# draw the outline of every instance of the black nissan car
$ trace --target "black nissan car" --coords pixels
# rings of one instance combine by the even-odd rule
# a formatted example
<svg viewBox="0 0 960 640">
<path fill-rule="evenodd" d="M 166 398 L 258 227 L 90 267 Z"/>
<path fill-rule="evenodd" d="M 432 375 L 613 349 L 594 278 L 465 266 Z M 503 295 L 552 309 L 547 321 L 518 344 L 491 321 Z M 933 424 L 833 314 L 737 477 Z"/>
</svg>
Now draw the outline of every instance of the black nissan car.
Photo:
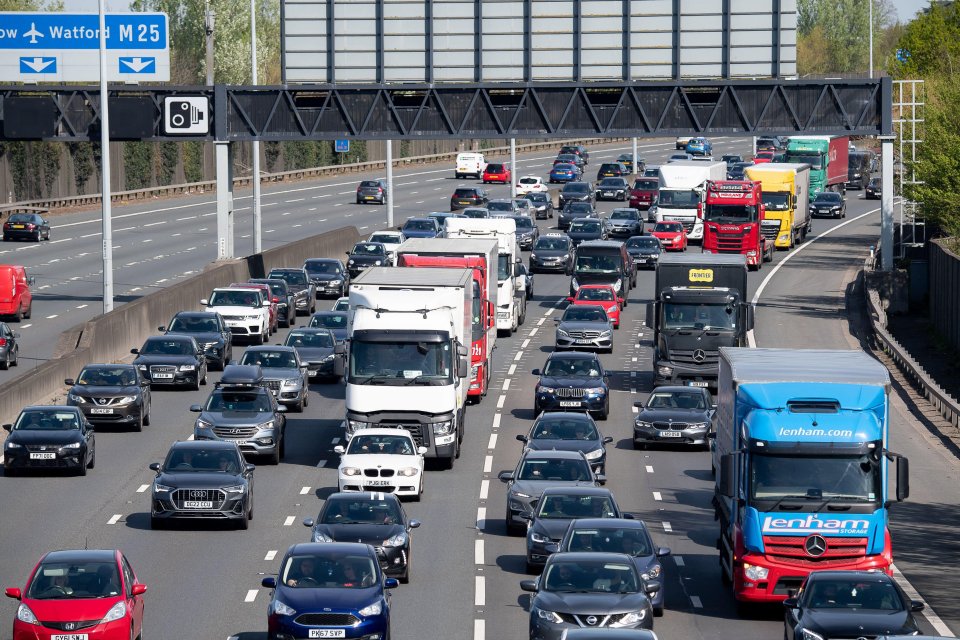
<svg viewBox="0 0 960 640">
<path fill-rule="evenodd" d="M 171 446 L 163 463 L 153 463 L 148 466 L 157 474 L 152 486 L 151 515 L 151 527 L 158 530 L 173 519 L 211 519 L 232 521 L 239 529 L 247 529 L 253 516 L 253 465 L 245 461 L 237 445 L 232 442 L 203 440 L 199 441 L 178 441 Z"/>
<path fill-rule="evenodd" d="M 90 423 L 112 424 L 132 427 L 136 431 L 140 431 L 144 425 L 150 425 L 151 394 L 150 383 L 140 372 L 138 368 L 131 364 L 89 364 L 84 366 L 76 379 L 65 379 L 65 384 L 71 387 L 67 395 L 67 405 L 79 407 Z"/>
<path fill-rule="evenodd" d="M 311 542 L 360 542 L 369 544 L 375 549 L 382 570 L 387 576 L 396 577 L 403 583 L 407 583 L 410 577 L 411 557 L 410 530 L 420 527 L 419 521 L 408 518 L 398 498 L 393 494 L 382 492 L 343 492 L 332 494 L 326 499 L 316 519 L 307 518 L 302 523 L 311 529 Z"/>
<path fill-rule="evenodd" d="M 232 344 L 232 332 L 218 312 L 205 312 L 183 311 L 177 313 L 166 326 L 159 326 L 158 330 L 168 335 L 174 334 L 192 336 L 203 350 L 209 366 L 216 370 L 222 370 L 233 357 Z"/>
<path fill-rule="evenodd" d="M 84 476 L 95 464 L 95 444 L 94 429 L 77 406 L 29 406 L 22 409 L 15 423 L 2 425 L 10 434 L 4 443 L 3 452 L 5 473 L 9 478 L 22 470 L 38 468 L 45 469 L 70 469 Z"/>
<path fill-rule="evenodd" d="M 132 354 L 137 355 L 133 363 L 152 385 L 188 386 L 198 391 L 201 384 L 206 384 L 207 372 L 207 360 L 204 352 L 193 336 L 173 334 L 149 337 L 139 349 L 131 349 Z"/>
</svg>

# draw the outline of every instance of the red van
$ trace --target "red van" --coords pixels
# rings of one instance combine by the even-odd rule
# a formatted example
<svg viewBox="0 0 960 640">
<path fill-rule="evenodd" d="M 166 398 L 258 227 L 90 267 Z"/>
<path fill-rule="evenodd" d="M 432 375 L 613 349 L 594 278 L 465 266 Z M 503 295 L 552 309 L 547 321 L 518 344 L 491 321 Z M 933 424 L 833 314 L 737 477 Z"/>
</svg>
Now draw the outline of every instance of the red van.
<svg viewBox="0 0 960 640">
<path fill-rule="evenodd" d="M 30 289 L 34 279 L 27 276 L 23 266 L 15 265 L 0 265 L 0 316 L 11 317 L 18 322 L 23 318 L 30 318 L 32 313 L 32 295 Z"/>
</svg>

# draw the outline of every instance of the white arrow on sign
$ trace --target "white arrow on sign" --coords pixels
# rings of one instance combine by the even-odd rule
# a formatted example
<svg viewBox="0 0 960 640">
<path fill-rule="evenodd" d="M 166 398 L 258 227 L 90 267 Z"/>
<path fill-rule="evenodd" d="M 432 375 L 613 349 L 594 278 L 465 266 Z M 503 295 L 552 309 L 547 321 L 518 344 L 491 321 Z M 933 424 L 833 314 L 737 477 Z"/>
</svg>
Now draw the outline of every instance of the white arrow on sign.
<svg viewBox="0 0 960 640">
<path fill-rule="evenodd" d="M 45 59 L 43 58 L 36 57 L 31 60 L 25 58 L 20 60 L 21 62 L 35 71 L 35 72 L 40 73 L 49 66 L 55 63 L 56 59 L 52 58 Z"/>
<path fill-rule="evenodd" d="M 130 68 L 133 72 L 138 73 L 147 67 L 154 63 L 155 58 L 142 58 L 137 57 L 130 59 L 122 59 L 121 63 Z"/>
</svg>

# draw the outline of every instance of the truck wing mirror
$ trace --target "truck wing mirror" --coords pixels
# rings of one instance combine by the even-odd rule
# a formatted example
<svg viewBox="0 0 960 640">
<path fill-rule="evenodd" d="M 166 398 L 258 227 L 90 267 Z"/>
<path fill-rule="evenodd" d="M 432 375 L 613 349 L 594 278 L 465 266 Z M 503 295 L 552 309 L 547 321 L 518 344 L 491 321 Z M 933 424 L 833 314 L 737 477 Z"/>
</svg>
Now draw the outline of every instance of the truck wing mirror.
<svg viewBox="0 0 960 640">
<path fill-rule="evenodd" d="M 468 377 L 470 371 L 469 360 L 467 356 L 459 356 L 457 363 L 457 377 L 463 379 Z"/>
<path fill-rule="evenodd" d="M 897 501 L 905 501 L 909 496 L 909 462 L 907 458 L 902 456 L 898 456 L 896 462 L 897 487 L 896 494 Z"/>
<path fill-rule="evenodd" d="M 745 310 L 746 317 L 745 320 L 745 325 L 747 330 L 752 330 L 754 327 L 755 309 L 753 305 L 747 302 L 745 302 L 746 309 Z"/>
<path fill-rule="evenodd" d="M 733 454 L 725 454 L 721 456 L 720 465 L 720 476 L 718 486 L 720 494 L 727 498 L 732 498 L 736 497 L 736 484 L 737 456 Z"/>
<path fill-rule="evenodd" d="M 344 358 L 337 357 L 334 361 L 334 375 L 339 378 L 344 376 L 346 367 Z"/>
</svg>

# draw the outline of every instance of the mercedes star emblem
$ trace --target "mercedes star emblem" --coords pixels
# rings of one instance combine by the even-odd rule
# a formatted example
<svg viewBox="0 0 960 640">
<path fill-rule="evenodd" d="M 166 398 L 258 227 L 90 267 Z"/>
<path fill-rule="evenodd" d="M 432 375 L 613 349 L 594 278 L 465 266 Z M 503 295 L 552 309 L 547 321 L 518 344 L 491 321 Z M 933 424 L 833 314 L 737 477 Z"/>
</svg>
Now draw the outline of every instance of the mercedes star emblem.
<svg viewBox="0 0 960 640">
<path fill-rule="evenodd" d="M 700 363 L 705 361 L 706 355 L 703 349 L 698 349 L 694 351 L 693 356 L 694 361 Z"/>
<path fill-rule="evenodd" d="M 598 620 L 599 619 L 595 616 L 590 615 L 586 619 L 586 623 L 591 626 L 593 626 L 597 624 Z"/>
<path fill-rule="evenodd" d="M 808 555 L 815 557 L 823 556 L 827 549 L 827 543 L 823 537 L 819 535 L 810 535 L 804 543 L 804 547 Z"/>
</svg>

